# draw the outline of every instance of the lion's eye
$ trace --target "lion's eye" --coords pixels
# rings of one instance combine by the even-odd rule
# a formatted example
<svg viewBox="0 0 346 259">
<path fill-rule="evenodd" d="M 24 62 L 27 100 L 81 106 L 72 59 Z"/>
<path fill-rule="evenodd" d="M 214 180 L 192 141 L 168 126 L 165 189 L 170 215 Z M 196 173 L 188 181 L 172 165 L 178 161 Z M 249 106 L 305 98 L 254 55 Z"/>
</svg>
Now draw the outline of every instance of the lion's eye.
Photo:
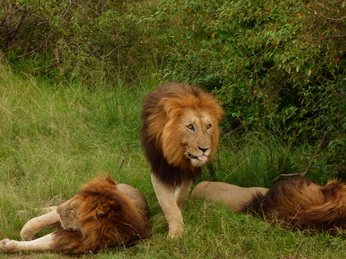
<svg viewBox="0 0 346 259">
<path fill-rule="evenodd" d="M 207 126 L 207 130 L 209 130 L 212 126 L 213 125 L 209 124 Z"/>
<path fill-rule="evenodd" d="M 188 124 L 187 127 L 189 130 L 194 131 L 195 131 L 195 129 L 193 125 L 192 124 Z"/>
</svg>

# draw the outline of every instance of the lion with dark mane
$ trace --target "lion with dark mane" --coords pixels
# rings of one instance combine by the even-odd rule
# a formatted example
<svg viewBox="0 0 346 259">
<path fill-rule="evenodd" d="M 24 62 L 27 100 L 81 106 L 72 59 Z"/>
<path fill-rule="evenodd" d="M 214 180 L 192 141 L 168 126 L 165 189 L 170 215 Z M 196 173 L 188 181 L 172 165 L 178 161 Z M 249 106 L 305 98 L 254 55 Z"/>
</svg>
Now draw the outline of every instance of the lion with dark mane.
<svg viewBox="0 0 346 259">
<path fill-rule="evenodd" d="M 183 230 L 183 220 L 181 211 L 191 188 L 193 182 L 199 175 L 201 171 L 201 167 L 213 158 L 216 151 L 219 135 L 218 125 L 223 115 L 223 110 L 213 95 L 186 83 L 168 83 L 161 86 L 149 93 L 144 103 L 142 113 L 142 123 L 141 138 L 145 155 L 151 166 L 152 173 L 151 178 L 154 189 L 159 202 L 169 226 L 169 237 L 176 237 L 182 234 Z"/>
<path fill-rule="evenodd" d="M 21 236 L 23 240 L 29 240 L 34 238 L 35 234 L 43 229 L 54 227 L 59 227 L 59 229 L 52 233 L 30 241 L 18 241 L 6 239 L 0 241 L 0 251 L 11 252 L 17 252 L 27 250 L 37 251 L 48 250 L 54 250 L 61 253 L 74 254 L 94 252 L 119 246 L 127 246 L 135 244 L 137 241 L 150 237 L 150 231 L 148 217 L 148 209 L 146 199 L 140 191 L 127 184 L 117 184 L 109 177 L 106 178 L 98 177 L 83 185 L 80 192 L 76 194 L 73 198 L 58 206 L 50 212 L 41 216 L 32 219 L 27 222 L 22 229 Z"/>
<path fill-rule="evenodd" d="M 278 183 L 269 189 L 258 187 L 253 187 L 245 188 L 230 184 L 219 182 L 209 182 L 205 181 L 197 184 L 192 193 L 192 198 L 201 198 L 211 201 L 219 202 L 233 211 L 248 213 L 261 217 L 273 224 L 277 224 L 290 227 L 297 230 L 304 230 L 312 233 L 321 232 L 326 232 L 335 235 L 346 232 L 346 184 L 333 180 L 323 186 L 304 178 L 293 178 Z"/>
</svg>

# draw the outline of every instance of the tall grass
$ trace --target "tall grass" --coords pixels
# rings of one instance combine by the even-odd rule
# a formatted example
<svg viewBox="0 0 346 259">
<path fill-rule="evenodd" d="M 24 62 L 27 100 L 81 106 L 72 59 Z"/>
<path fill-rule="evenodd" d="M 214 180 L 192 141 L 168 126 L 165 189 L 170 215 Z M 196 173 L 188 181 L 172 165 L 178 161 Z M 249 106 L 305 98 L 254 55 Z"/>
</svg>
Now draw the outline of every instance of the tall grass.
<svg viewBox="0 0 346 259">
<path fill-rule="evenodd" d="M 173 240 L 167 238 L 167 225 L 152 189 L 150 179 L 149 167 L 143 156 L 139 142 L 140 108 L 144 96 L 159 82 L 150 75 L 137 85 L 125 85 L 120 82 L 112 86 L 106 84 L 91 88 L 76 84 L 72 85 L 65 81 L 54 85 L 29 77 L 15 75 L 5 65 L 0 67 L 0 239 L 7 237 L 18 240 L 20 229 L 27 220 L 42 213 L 40 208 L 58 204 L 71 197 L 77 192 L 80 185 L 96 175 L 111 174 L 117 182 L 125 182 L 138 188 L 146 195 L 151 212 L 152 238 L 131 248 L 119 248 L 99 253 L 96 258 L 296 258 L 344 258 L 346 254 L 346 243 L 344 239 L 332 237 L 323 234 L 311 236 L 302 233 L 270 226 L 261 220 L 248 216 L 233 213 L 217 204 L 206 204 L 200 201 L 189 201 L 184 213 L 186 232 L 182 238 Z M 216 180 L 247 186 L 271 186 L 270 180 L 279 173 L 300 170 L 305 163 L 303 158 L 305 150 L 293 150 L 267 133 L 248 133 L 234 132 L 222 137 L 214 167 Z M 60 258 L 63 256 L 50 252 L 24 252 L 30 258 Z M 206 168 L 200 180 L 210 179 L 210 173 Z M 1 254 L 0 258 L 13 258 L 8 254 Z M 94 256 L 84 255 L 85 259 Z"/>
</svg>

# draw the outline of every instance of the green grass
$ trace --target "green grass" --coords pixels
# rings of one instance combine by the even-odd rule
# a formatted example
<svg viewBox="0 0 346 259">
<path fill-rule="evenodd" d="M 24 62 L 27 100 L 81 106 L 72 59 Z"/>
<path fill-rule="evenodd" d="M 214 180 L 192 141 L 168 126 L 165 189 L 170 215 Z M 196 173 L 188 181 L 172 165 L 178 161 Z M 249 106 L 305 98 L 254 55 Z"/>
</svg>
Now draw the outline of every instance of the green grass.
<svg viewBox="0 0 346 259">
<path fill-rule="evenodd" d="M 29 77 L 15 75 L 5 66 L 0 66 L 0 239 L 7 237 L 18 240 L 20 229 L 27 220 L 40 214 L 40 208 L 58 204 L 73 196 L 78 191 L 79 186 L 94 176 L 111 174 L 116 181 L 130 184 L 138 188 L 146 195 L 151 212 L 152 238 L 131 248 L 118 248 L 94 255 L 85 255 L 81 258 L 272 258 L 346 258 L 346 240 L 322 234 L 311 236 L 298 232 L 271 226 L 259 219 L 231 212 L 217 204 L 206 204 L 200 201 L 189 201 L 184 212 L 186 228 L 185 234 L 179 239 L 174 240 L 167 238 L 167 225 L 152 189 L 150 181 L 150 170 L 141 150 L 139 138 L 140 110 L 144 95 L 152 89 L 158 81 L 150 75 L 137 85 L 125 85 L 120 82 L 113 86 L 101 85 L 92 89 L 79 85 L 70 85 L 65 82 L 54 85 L 39 81 Z M 270 187 L 272 179 L 280 173 L 303 171 L 308 161 L 305 148 L 293 149 L 276 139 L 268 133 L 246 133 L 236 131 L 222 137 L 214 167 L 216 180 L 247 186 L 261 186 Z M 63 256 L 50 252 L 24 252 L 26 258 L 60 258 Z M 206 168 L 200 180 L 206 180 L 212 177 L 210 172 Z M 18 258 L 18 255 L 0 254 L 0 258 Z"/>
</svg>

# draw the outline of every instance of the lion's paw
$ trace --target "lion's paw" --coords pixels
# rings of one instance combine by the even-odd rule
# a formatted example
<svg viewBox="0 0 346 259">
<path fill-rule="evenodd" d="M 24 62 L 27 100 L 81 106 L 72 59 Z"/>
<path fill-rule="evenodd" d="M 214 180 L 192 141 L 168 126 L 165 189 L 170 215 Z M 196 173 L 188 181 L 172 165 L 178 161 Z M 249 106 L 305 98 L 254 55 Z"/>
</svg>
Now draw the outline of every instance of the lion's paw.
<svg viewBox="0 0 346 259">
<path fill-rule="evenodd" d="M 10 239 L 4 239 L 0 241 L 0 251 L 5 251 L 6 242 L 10 241 L 8 240 Z"/>
<path fill-rule="evenodd" d="M 16 252 L 20 250 L 18 250 L 17 241 L 8 239 L 4 239 L 0 241 L 0 251 L 9 252 Z"/>
<path fill-rule="evenodd" d="M 170 227 L 169 230 L 168 237 L 173 238 L 177 238 L 181 236 L 183 234 L 184 230 L 184 229 L 183 225 L 179 225 L 179 226 Z"/>
<path fill-rule="evenodd" d="M 26 241 L 33 240 L 35 237 L 35 233 L 34 233 L 31 231 L 27 231 L 27 229 L 23 228 L 20 233 L 20 235 L 21 239 Z"/>
</svg>

